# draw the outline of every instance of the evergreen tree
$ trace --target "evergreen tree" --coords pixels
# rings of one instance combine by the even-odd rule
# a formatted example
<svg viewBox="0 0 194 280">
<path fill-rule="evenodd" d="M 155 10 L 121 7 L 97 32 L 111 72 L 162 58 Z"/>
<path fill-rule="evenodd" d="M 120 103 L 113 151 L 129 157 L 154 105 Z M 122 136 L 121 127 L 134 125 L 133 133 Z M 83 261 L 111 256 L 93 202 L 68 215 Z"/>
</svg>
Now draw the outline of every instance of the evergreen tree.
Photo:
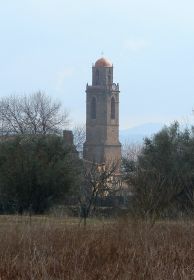
<svg viewBox="0 0 194 280">
<path fill-rule="evenodd" d="M 0 142 L 0 199 L 2 206 L 10 205 L 14 205 L 15 209 L 21 213 L 25 210 L 31 210 L 36 213 L 41 213 L 47 209 L 52 204 L 62 200 L 69 190 L 75 186 L 77 182 L 78 172 L 77 166 L 78 164 L 78 159 L 74 156 L 70 147 L 65 147 L 63 140 L 61 137 L 53 135 L 44 136 L 38 135 L 40 136 L 20 136 Z"/>
</svg>

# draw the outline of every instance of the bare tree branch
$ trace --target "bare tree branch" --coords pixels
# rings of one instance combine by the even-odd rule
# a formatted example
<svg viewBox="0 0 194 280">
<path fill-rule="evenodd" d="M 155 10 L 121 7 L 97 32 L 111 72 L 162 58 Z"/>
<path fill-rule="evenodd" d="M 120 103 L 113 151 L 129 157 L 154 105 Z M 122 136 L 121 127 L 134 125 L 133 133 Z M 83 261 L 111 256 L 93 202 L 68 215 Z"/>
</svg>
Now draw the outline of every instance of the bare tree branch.
<svg viewBox="0 0 194 280">
<path fill-rule="evenodd" d="M 74 140 L 74 144 L 77 150 L 81 152 L 83 151 L 83 145 L 86 139 L 86 133 L 85 124 L 80 124 L 82 125 L 77 125 L 73 128 Z"/>
<path fill-rule="evenodd" d="M 84 223 L 86 226 L 86 220 L 90 214 L 95 208 L 97 198 L 101 197 L 101 198 L 109 195 L 119 191 L 122 185 L 121 182 L 121 177 L 117 174 L 118 166 L 117 162 L 102 164 L 100 165 L 95 163 L 85 162 L 83 169 L 83 182 L 79 185 L 81 185 L 80 190 L 80 198 L 79 198 L 81 210 L 81 215 L 84 219 Z"/>
<path fill-rule="evenodd" d="M 0 100 L 0 131 L 1 135 L 29 134 L 45 134 L 60 133 L 64 127 L 68 124 L 68 114 L 65 110 L 64 113 L 61 109 L 61 104 L 58 102 L 53 102 L 46 94 L 41 92 L 38 92 L 31 95 L 27 96 L 26 95 L 18 97 L 14 96 L 7 97 Z"/>
</svg>

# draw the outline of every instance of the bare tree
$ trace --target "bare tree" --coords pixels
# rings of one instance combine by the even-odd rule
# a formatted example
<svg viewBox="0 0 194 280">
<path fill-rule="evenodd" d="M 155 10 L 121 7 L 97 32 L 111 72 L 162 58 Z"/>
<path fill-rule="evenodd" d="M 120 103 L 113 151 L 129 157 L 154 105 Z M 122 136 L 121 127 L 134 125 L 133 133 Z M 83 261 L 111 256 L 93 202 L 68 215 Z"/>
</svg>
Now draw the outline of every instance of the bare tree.
<svg viewBox="0 0 194 280">
<path fill-rule="evenodd" d="M 85 124 L 80 124 L 82 125 L 76 125 L 73 129 L 74 140 L 74 144 L 77 150 L 77 151 L 82 152 L 83 150 L 83 145 L 85 141 L 86 137 L 86 131 Z"/>
<path fill-rule="evenodd" d="M 133 197 L 131 202 L 129 206 L 129 209 L 133 217 L 137 219 L 139 218 L 151 222 L 151 226 L 153 226 L 156 220 L 160 218 L 167 210 L 171 211 L 176 204 L 179 196 L 184 189 L 184 183 L 182 179 L 182 175 L 177 174 L 177 176 L 173 176 L 169 179 L 163 174 L 162 174 L 155 169 L 147 170 L 140 168 L 138 168 L 128 176 L 128 182 L 130 189 L 132 188 Z"/>
<path fill-rule="evenodd" d="M 123 146 L 122 144 L 122 157 L 127 159 L 128 160 L 133 161 L 137 161 L 139 155 L 141 154 L 142 146 L 140 143 L 131 143 L 125 142 Z"/>
<path fill-rule="evenodd" d="M 61 103 L 57 102 L 53 102 L 46 94 L 41 92 L 38 92 L 31 95 L 17 96 L 11 96 L 0 99 L 0 129 L 1 135 L 29 134 L 46 134 L 59 133 L 62 129 L 64 125 L 67 125 L 68 121 L 68 114 L 65 110 L 64 113 L 61 108 Z"/>
<path fill-rule="evenodd" d="M 80 196 L 79 200 L 81 209 L 81 216 L 84 220 L 84 225 L 86 225 L 86 220 L 91 213 L 91 212 L 95 210 L 97 198 L 115 194 L 117 192 L 121 189 L 122 183 L 121 176 L 116 173 L 118 169 L 118 163 L 101 164 L 91 163 L 85 162 L 83 169 L 83 181 L 80 188 Z"/>
</svg>

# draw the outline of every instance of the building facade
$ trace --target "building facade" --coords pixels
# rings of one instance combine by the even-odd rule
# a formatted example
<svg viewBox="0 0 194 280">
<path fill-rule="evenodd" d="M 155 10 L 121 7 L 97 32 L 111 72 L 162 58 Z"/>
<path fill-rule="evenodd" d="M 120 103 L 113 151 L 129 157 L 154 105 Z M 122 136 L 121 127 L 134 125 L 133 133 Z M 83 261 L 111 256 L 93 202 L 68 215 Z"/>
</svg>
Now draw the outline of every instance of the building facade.
<svg viewBox="0 0 194 280">
<path fill-rule="evenodd" d="M 83 148 L 83 155 L 84 159 L 93 162 L 101 164 L 105 163 L 108 161 L 121 161 L 121 145 L 119 141 L 119 83 L 115 84 L 113 81 L 113 67 L 112 63 L 108 60 L 104 58 L 100 58 L 92 67 L 92 85 L 87 84 L 86 89 L 86 141 Z"/>
</svg>

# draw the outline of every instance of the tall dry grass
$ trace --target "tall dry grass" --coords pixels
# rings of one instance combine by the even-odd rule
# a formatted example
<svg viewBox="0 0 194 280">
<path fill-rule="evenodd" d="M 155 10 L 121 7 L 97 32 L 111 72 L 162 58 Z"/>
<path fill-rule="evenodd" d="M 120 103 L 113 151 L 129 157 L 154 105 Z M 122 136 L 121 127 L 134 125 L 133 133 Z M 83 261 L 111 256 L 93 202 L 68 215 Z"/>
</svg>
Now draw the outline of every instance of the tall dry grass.
<svg viewBox="0 0 194 280">
<path fill-rule="evenodd" d="M 62 220 L 52 219 L 34 219 L 30 222 L 19 218 L 15 219 L 11 217 L 0 217 L 0 280 L 9 279 L 69 279 L 73 280 L 108 279 L 133 279 L 137 280 L 142 279 L 166 279 L 194 279 L 194 224 L 180 222 L 158 223 L 151 229 L 146 224 L 138 223 L 115 222 L 104 224 L 90 225 L 85 229 L 72 222 L 66 223 Z"/>
</svg>

